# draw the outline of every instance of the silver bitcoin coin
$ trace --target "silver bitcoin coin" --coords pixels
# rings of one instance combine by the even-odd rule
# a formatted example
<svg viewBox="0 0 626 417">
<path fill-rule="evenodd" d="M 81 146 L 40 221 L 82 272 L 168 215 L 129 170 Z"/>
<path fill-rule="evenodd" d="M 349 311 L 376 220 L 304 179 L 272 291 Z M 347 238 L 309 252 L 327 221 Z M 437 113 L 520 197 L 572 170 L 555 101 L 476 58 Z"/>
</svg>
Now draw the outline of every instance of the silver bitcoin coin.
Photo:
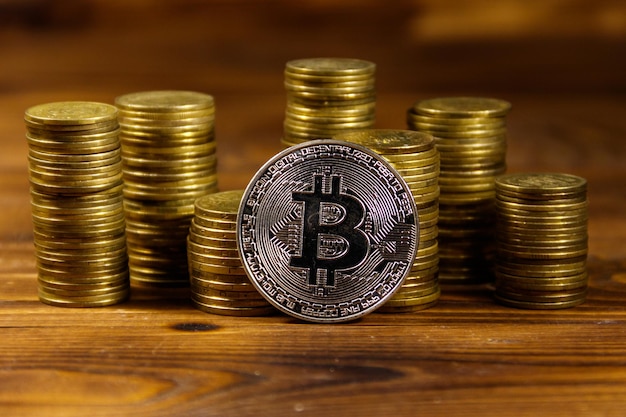
<svg viewBox="0 0 626 417">
<path fill-rule="evenodd" d="M 308 321 L 329 323 L 353 320 L 371 312 L 385 303 L 403 283 L 415 257 L 419 239 L 416 209 L 411 192 L 399 173 L 378 155 L 362 146 L 334 140 L 317 140 L 294 146 L 274 156 L 256 173 L 245 190 L 239 209 L 237 224 L 238 245 L 243 264 L 252 282 L 263 296 L 278 309 L 292 316 Z"/>
</svg>

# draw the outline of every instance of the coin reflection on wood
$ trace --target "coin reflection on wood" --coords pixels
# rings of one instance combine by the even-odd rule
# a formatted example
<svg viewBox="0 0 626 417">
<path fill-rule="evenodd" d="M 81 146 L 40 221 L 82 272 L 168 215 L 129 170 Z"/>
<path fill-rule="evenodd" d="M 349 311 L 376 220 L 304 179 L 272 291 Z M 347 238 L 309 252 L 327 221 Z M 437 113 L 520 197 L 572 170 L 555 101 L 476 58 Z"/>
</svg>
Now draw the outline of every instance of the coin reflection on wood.
<svg viewBox="0 0 626 417">
<path fill-rule="evenodd" d="M 416 252 L 419 238 L 415 203 L 406 182 L 384 159 L 365 147 L 336 140 L 318 140 L 294 146 L 274 156 L 261 168 L 250 182 L 242 198 L 237 225 L 238 243 L 244 266 L 252 282 L 266 299 L 281 311 L 304 320 L 318 322 L 337 322 L 355 319 L 379 308 L 400 288 L 411 268 Z"/>
<path fill-rule="evenodd" d="M 29 171 L 34 240 L 38 274 L 38 293 L 41 301 L 49 305 L 72 307 L 94 307 L 116 304 L 129 297 L 129 278 L 122 194 L 122 176 L 117 109 L 113 106 L 101 103 L 72 101 L 43 104 L 26 109 L 25 120 L 29 150 Z"/>
</svg>

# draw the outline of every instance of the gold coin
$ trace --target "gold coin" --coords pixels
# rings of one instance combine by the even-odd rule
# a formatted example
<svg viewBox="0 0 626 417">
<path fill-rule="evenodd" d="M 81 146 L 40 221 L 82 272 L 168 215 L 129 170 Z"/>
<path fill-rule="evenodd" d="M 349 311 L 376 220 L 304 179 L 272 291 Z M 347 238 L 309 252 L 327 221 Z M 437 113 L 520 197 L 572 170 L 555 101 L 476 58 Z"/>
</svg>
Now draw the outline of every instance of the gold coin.
<svg viewBox="0 0 626 417">
<path fill-rule="evenodd" d="M 228 291 L 236 291 L 249 292 L 251 291 L 258 292 L 246 276 L 236 275 L 229 275 L 224 278 L 224 275 L 215 274 L 194 270 L 190 264 L 190 270 L 189 272 L 191 284 L 196 285 L 213 288 L 214 289 Z"/>
<path fill-rule="evenodd" d="M 216 143 L 212 141 L 198 144 L 179 146 L 145 146 L 141 147 L 135 146 L 130 146 L 122 142 L 122 156 L 128 155 L 131 156 L 136 155 L 140 157 L 148 155 L 157 156 L 161 158 L 180 158 L 185 159 L 193 157 L 206 155 L 214 151 L 216 147 Z"/>
<path fill-rule="evenodd" d="M 149 158 L 144 155 L 125 155 L 123 159 L 124 166 L 132 166 L 151 171 L 160 172 L 173 172 L 186 171 L 188 166 L 193 171 L 196 166 L 210 166 L 216 163 L 216 154 L 210 154 L 196 157 L 176 159 L 170 160 Z"/>
<path fill-rule="evenodd" d="M 113 106 L 102 103 L 78 101 L 67 101 L 42 104 L 31 107 L 26 110 L 24 118 L 27 121 L 38 124 L 55 126 L 60 125 L 89 125 L 111 121 L 117 118 L 117 109 Z"/>
<path fill-rule="evenodd" d="M 252 285 L 247 275 L 239 275 L 225 274 L 206 271 L 198 270 L 193 267 L 197 264 L 195 263 L 189 263 L 189 270 L 190 274 L 195 280 L 199 281 L 205 285 L 224 285 L 247 286 Z"/>
<path fill-rule="evenodd" d="M 309 88 L 313 89 L 318 88 L 362 88 L 367 87 L 372 88 L 375 84 L 374 77 L 366 77 L 362 79 L 337 78 L 333 79 L 316 79 L 312 78 L 304 79 L 291 76 L 292 72 L 284 72 L 285 77 L 284 84 L 285 88 L 292 88 L 296 89 L 301 88 Z"/>
<path fill-rule="evenodd" d="M 581 201 L 562 204 L 549 204 L 544 201 L 539 203 L 531 202 L 523 203 L 507 201 L 502 200 L 499 192 L 496 201 L 496 206 L 502 211 L 517 214 L 515 213 L 530 215 L 536 214 L 542 216 L 547 214 L 560 213 L 555 215 L 566 215 L 576 213 L 585 213 L 588 207 L 588 203 L 586 199 Z"/>
<path fill-rule="evenodd" d="M 195 126 L 190 129 L 179 128 L 171 129 L 156 128 L 156 129 L 128 127 L 123 126 L 119 136 L 121 143 L 124 144 L 127 139 L 134 140 L 142 140 L 153 145 L 164 145 L 164 142 L 174 144 L 182 141 L 189 140 L 193 142 L 203 142 L 207 143 L 215 141 L 214 125 L 209 124 L 200 127 Z"/>
<path fill-rule="evenodd" d="M 496 289 L 496 294 L 509 300 L 513 300 L 525 302 L 560 302 L 576 300 L 585 298 L 587 293 L 587 287 L 585 286 L 573 289 L 554 291 L 530 290 L 526 290 L 518 288 L 514 288 L 503 286 L 498 286 Z"/>
<path fill-rule="evenodd" d="M 207 184 L 215 183 L 217 179 L 217 173 L 212 173 L 211 175 L 205 176 L 200 176 L 172 181 L 154 181 L 154 180 L 143 182 L 132 182 L 125 188 L 139 190 L 152 191 L 157 188 L 163 190 L 164 192 L 179 191 L 179 192 L 192 191 Z"/>
<path fill-rule="evenodd" d="M 68 142 L 59 141 L 57 140 L 37 138 L 28 134 L 26 136 L 28 145 L 36 149 L 40 149 L 52 153 L 58 152 L 64 154 L 90 154 L 110 151 L 119 148 L 120 144 L 117 134 L 113 134 L 102 138 Z"/>
<path fill-rule="evenodd" d="M 119 125 L 115 122 L 105 125 L 108 129 L 103 128 L 93 129 L 86 131 L 53 131 L 47 130 L 27 129 L 27 138 L 32 138 L 34 141 L 42 143 L 43 147 L 47 146 L 56 147 L 70 147 L 77 142 L 80 145 L 86 142 L 96 142 L 106 140 L 119 140 L 119 134 L 120 132 Z"/>
<path fill-rule="evenodd" d="M 115 156 L 108 158 L 104 158 L 100 160 L 71 162 L 63 162 L 39 159 L 33 156 L 29 152 L 28 159 L 30 164 L 38 167 L 41 169 L 58 169 L 89 170 L 93 168 L 100 168 L 108 166 L 115 165 L 121 161 L 121 152 L 118 152 Z"/>
<path fill-rule="evenodd" d="M 120 96 L 115 99 L 115 105 L 119 108 L 125 111 L 152 113 L 179 113 L 209 109 L 214 107 L 214 100 L 212 96 L 207 94 L 191 91 L 162 90 L 164 91 L 147 91 L 128 94 Z"/>
<path fill-rule="evenodd" d="M 500 247 L 497 250 L 498 257 L 505 259 L 516 259 L 539 260 L 552 260 L 575 259 L 586 256 L 588 252 L 586 245 L 584 247 L 571 249 L 563 249 L 551 251 L 548 251 L 543 248 L 539 250 L 520 251 L 516 249 L 515 250 L 507 249 Z"/>
<path fill-rule="evenodd" d="M 143 126 L 155 128 L 164 127 L 166 128 L 171 127 L 177 127 L 214 124 L 215 119 L 214 112 L 206 112 L 195 117 L 168 119 L 147 118 L 140 115 L 132 115 L 120 112 L 117 120 L 122 124 L 129 126 Z"/>
<path fill-rule="evenodd" d="M 335 139 L 359 144 L 369 148 L 378 153 L 386 155 L 393 154 L 420 153 L 434 149 L 434 140 L 431 135 L 414 131 L 406 130 L 382 129 L 371 129 L 367 130 L 345 132 L 335 135 Z"/>
<path fill-rule="evenodd" d="M 64 263 L 60 263 L 50 264 L 37 262 L 37 271 L 39 277 L 48 281 L 77 284 L 90 283 L 113 282 L 127 278 L 128 274 L 128 267 L 126 259 L 121 259 L 117 262 L 106 267 L 90 268 Z"/>
<path fill-rule="evenodd" d="M 285 114 L 285 120 L 292 120 L 301 123 L 307 123 L 315 125 L 321 125 L 360 122 L 368 122 L 373 123 L 375 120 L 375 115 L 371 111 L 361 115 L 349 116 L 341 116 L 337 114 L 320 113 L 320 114 L 315 113 L 305 114 L 293 113 L 288 109 Z"/>
<path fill-rule="evenodd" d="M 195 308 L 211 314 L 242 317 L 251 316 L 265 316 L 275 314 L 276 310 L 270 305 L 263 307 L 238 307 L 215 305 L 197 300 L 192 297 L 192 302 Z"/>
<path fill-rule="evenodd" d="M 75 125 L 62 125 L 40 124 L 25 120 L 25 124 L 28 134 L 37 138 L 42 138 L 62 140 L 77 140 L 81 138 L 87 138 L 91 136 L 115 131 L 120 127 L 117 118 L 109 121 L 100 123 Z"/>
<path fill-rule="evenodd" d="M 216 248 L 229 249 L 236 248 L 236 238 L 227 239 L 208 237 L 203 236 L 196 233 L 190 227 L 189 237 L 190 241 L 200 245 L 210 246 Z"/>
<path fill-rule="evenodd" d="M 121 147 L 107 152 L 90 154 L 64 154 L 52 153 L 31 148 L 29 148 L 29 155 L 40 160 L 47 161 L 53 164 L 57 164 L 61 166 L 64 164 L 83 163 L 89 163 L 107 161 L 121 156 Z"/>
<path fill-rule="evenodd" d="M 200 236 L 216 239 L 225 240 L 229 240 L 236 241 L 236 231 L 232 230 L 217 229 L 203 226 L 198 224 L 195 218 L 191 221 L 190 231 Z"/>
<path fill-rule="evenodd" d="M 123 191 L 125 197 L 130 199 L 139 200 L 166 201 L 170 201 L 178 199 L 185 200 L 198 198 L 209 193 L 216 192 L 217 190 L 217 181 L 211 182 L 191 187 L 186 190 L 181 190 L 176 188 L 172 188 L 165 190 L 161 189 L 159 193 L 159 189 L 156 185 L 150 189 L 139 189 L 131 188 L 131 184 L 127 184 Z"/>
<path fill-rule="evenodd" d="M 212 218 L 216 219 L 225 218 L 231 219 L 234 215 L 235 221 L 243 193 L 243 190 L 232 190 L 230 191 L 224 191 L 206 195 L 196 200 L 195 205 L 196 215 L 205 218 Z"/>
<path fill-rule="evenodd" d="M 406 166 L 406 164 L 392 164 L 397 171 L 402 175 L 410 176 L 419 175 L 434 175 L 439 176 L 440 172 L 440 167 L 438 162 L 419 167 L 414 167 Z"/>
<path fill-rule="evenodd" d="M 411 192 L 418 210 L 424 206 L 428 206 L 432 204 L 437 201 L 440 197 L 440 190 L 439 185 L 432 190 L 427 190 L 425 193 L 424 190 L 411 190 Z"/>
<path fill-rule="evenodd" d="M 563 229 L 583 227 L 587 224 L 587 216 L 559 217 L 548 218 L 532 217 L 523 217 L 519 216 L 513 217 L 506 217 L 502 215 L 498 217 L 498 227 L 505 231 L 509 226 L 528 231 L 535 229 Z"/>
<path fill-rule="evenodd" d="M 33 193 L 31 196 L 31 206 L 36 210 L 52 217 L 56 216 L 73 215 L 84 216 L 101 215 L 105 215 L 113 210 L 123 206 L 122 202 L 121 193 L 114 198 L 110 197 L 99 202 L 89 202 L 89 204 L 81 202 L 75 203 L 74 199 L 70 198 L 64 199 L 57 199 L 41 198 Z M 62 200 L 57 202 L 57 200 Z"/>
<path fill-rule="evenodd" d="M 300 115 L 308 117 L 335 118 L 345 119 L 343 118 L 358 120 L 362 118 L 370 118 L 374 116 L 375 105 L 375 101 L 368 101 L 362 104 L 356 105 L 331 107 L 325 104 L 311 105 L 303 105 L 299 103 L 290 101 L 288 97 L 286 115 L 292 115 L 290 116 Z"/>
<path fill-rule="evenodd" d="M 563 265 L 556 263 L 553 265 L 542 265 L 543 268 L 540 268 L 535 265 L 529 264 L 510 264 L 500 259 L 497 259 L 495 267 L 496 273 L 505 275 L 511 277 L 516 277 L 534 279 L 539 279 L 543 278 L 548 279 L 566 278 L 579 275 L 586 271 L 586 265 L 578 267 Z"/>
<path fill-rule="evenodd" d="M 247 291 L 237 290 L 229 290 L 213 288 L 212 286 L 206 286 L 196 283 L 197 284 L 192 283 L 191 288 L 192 292 L 198 295 L 213 297 L 225 300 L 248 301 L 260 301 L 264 304 L 268 303 L 258 291 L 252 285 Z"/>
<path fill-rule="evenodd" d="M 137 110 L 118 108 L 118 117 L 123 118 L 137 118 L 153 120 L 158 123 L 162 121 L 168 121 L 184 119 L 193 119 L 211 116 L 215 114 L 215 107 L 213 102 L 213 105 L 208 107 L 197 110 L 179 111 L 171 111 L 167 110 L 167 106 L 163 107 L 159 106 L 159 111 L 151 111 L 143 109 Z"/>
<path fill-rule="evenodd" d="M 506 143 L 506 128 L 503 128 L 491 130 L 483 130 L 449 131 L 422 129 L 417 128 L 419 131 L 426 132 L 430 134 L 434 137 L 436 145 L 456 145 L 460 146 L 467 145 L 476 145 L 480 143 L 493 145 Z"/>
<path fill-rule="evenodd" d="M 388 306 L 384 305 L 377 310 L 377 312 L 385 314 L 392 313 L 392 314 L 399 313 L 412 313 L 423 310 L 428 309 L 434 306 L 438 303 L 438 299 L 431 302 L 427 303 L 409 306 L 401 306 L 403 307 L 395 306 Z"/>
<path fill-rule="evenodd" d="M 479 117 L 501 117 L 506 115 L 511 107 L 510 103 L 503 100 L 490 98 L 474 97 L 445 97 L 443 98 L 437 98 L 422 100 L 414 104 L 413 108 L 416 113 L 448 118 Z"/>
<path fill-rule="evenodd" d="M 510 192 L 507 192 L 501 189 L 497 189 L 497 200 L 500 202 L 518 204 L 539 209 L 543 206 L 546 206 L 545 210 L 549 210 L 551 207 L 557 210 L 580 204 L 586 204 L 587 198 L 586 191 L 580 193 L 564 195 L 560 197 L 536 195 Z"/>
<path fill-rule="evenodd" d="M 408 307 L 420 305 L 428 304 L 439 299 L 440 295 L 440 291 L 438 288 L 435 292 L 421 297 L 401 298 L 391 297 L 384 305 L 384 307 Z"/>
<path fill-rule="evenodd" d="M 448 125 L 452 128 L 456 128 L 461 129 L 465 126 L 484 125 L 500 125 L 504 122 L 502 117 L 457 117 L 453 118 L 434 115 L 420 114 L 413 107 L 407 111 L 407 121 L 409 124 L 420 123 L 427 123 L 439 125 Z"/>
<path fill-rule="evenodd" d="M 227 307 L 265 307 L 269 305 L 268 301 L 262 297 L 253 299 L 243 299 L 229 298 L 212 295 L 207 295 L 192 291 L 190 296 L 193 300 L 213 305 Z"/>
<path fill-rule="evenodd" d="M 374 63 L 364 60 L 348 58 L 340 58 L 320 57 L 318 58 L 313 58 L 299 59 L 288 61 L 285 68 L 286 73 L 295 74 L 299 74 L 315 76 L 343 76 L 370 75 L 375 72 L 376 66 Z"/>
<path fill-rule="evenodd" d="M 203 272 L 207 272 L 219 274 L 224 275 L 246 275 L 246 272 L 243 266 L 228 266 L 216 264 L 212 264 L 202 260 L 192 258 L 189 263 L 193 266 L 194 269 Z"/>
<path fill-rule="evenodd" d="M 499 242 L 522 245 L 528 245 L 540 247 L 557 245 L 555 246 L 572 245 L 589 241 L 587 233 L 575 234 L 547 235 L 538 235 L 531 233 L 526 234 L 501 233 L 496 227 L 496 237 Z"/>
<path fill-rule="evenodd" d="M 95 274 L 107 274 L 111 271 L 118 271 L 128 267 L 126 257 L 118 256 L 100 260 L 96 262 L 93 261 L 79 262 L 75 260 L 67 260 L 49 259 L 45 257 L 36 256 L 37 268 L 40 270 L 61 271 L 70 274 L 74 274 L 77 279 L 86 278 Z"/>
<path fill-rule="evenodd" d="M 94 249 L 101 248 L 105 248 L 109 250 L 115 250 L 122 247 L 125 247 L 126 243 L 125 234 L 121 234 L 119 235 L 102 239 L 85 239 L 81 241 L 77 241 L 53 240 L 43 239 L 36 235 L 34 241 L 35 246 L 45 248 L 49 250 L 72 251 L 80 251 L 84 250 L 88 251 Z"/>
<path fill-rule="evenodd" d="M 434 179 L 438 180 L 439 176 L 438 170 L 431 172 L 426 173 L 414 174 L 412 170 L 398 170 L 401 176 L 408 182 L 416 182 L 434 180 Z"/>
<path fill-rule="evenodd" d="M 216 257 L 225 258 L 239 258 L 239 253 L 236 247 L 234 248 L 226 248 L 212 247 L 198 244 L 189 239 L 187 243 L 188 245 L 188 251 L 200 255 L 208 255 Z"/>
<path fill-rule="evenodd" d="M 436 118 L 429 118 L 424 116 L 409 114 L 407 121 L 411 129 L 421 131 L 429 132 L 436 135 L 436 132 L 442 132 L 445 136 L 448 132 L 453 134 L 458 132 L 465 133 L 491 131 L 495 131 L 500 130 L 506 127 L 506 121 L 502 118 L 480 119 L 472 119 L 469 123 L 467 118 L 451 120 L 461 120 L 467 123 L 446 123 L 452 119 Z"/>
<path fill-rule="evenodd" d="M 353 99 L 354 98 L 362 98 L 374 95 L 375 93 L 375 86 L 373 81 L 369 83 L 365 83 L 361 86 L 341 86 L 340 83 L 334 83 L 314 84 L 308 83 L 304 85 L 297 85 L 286 81 L 284 84 L 285 90 L 290 94 L 295 96 L 311 98 L 322 99 L 327 97 L 331 98 L 338 97 Z"/>
<path fill-rule="evenodd" d="M 418 248 L 417 254 L 416 256 L 416 260 L 430 256 L 434 254 L 438 253 L 439 248 L 438 241 L 434 239 L 430 241 L 434 242 L 435 243 L 429 245 L 429 246 L 421 248 Z"/>
<path fill-rule="evenodd" d="M 496 286 L 510 286 L 516 288 L 532 290 L 539 290 L 554 291 L 581 288 L 587 286 L 588 280 L 588 275 L 586 271 L 577 275 L 569 277 L 556 277 L 544 278 L 520 277 L 506 274 L 496 271 Z"/>
<path fill-rule="evenodd" d="M 427 283 L 438 282 L 438 277 L 439 265 L 425 270 L 411 272 L 408 274 L 403 285 L 409 285 Z"/>
<path fill-rule="evenodd" d="M 123 170 L 125 177 L 135 180 L 143 182 L 152 178 L 156 181 L 167 181 L 192 178 L 197 177 L 202 177 L 206 175 L 212 175 L 216 174 L 217 159 L 213 158 L 205 162 L 198 162 L 184 166 L 174 167 L 168 167 L 166 166 L 158 168 L 141 165 L 136 164 L 127 160 L 123 164 Z"/>
<path fill-rule="evenodd" d="M 127 269 L 122 272 L 114 275 L 103 275 L 98 278 L 85 279 L 79 276 L 77 280 L 72 279 L 66 272 L 65 276 L 61 277 L 52 274 L 48 274 L 44 271 L 38 271 L 37 278 L 39 283 L 48 287 L 63 290 L 77 290 L 82 291 L 92 289 L 97 290 L 115 288 L 120 286 L 129 284 L 129 275 Z"/>
<path fill-rule="evenodd" d="M 81 299 L 69 299 L 65 297 L 60 297 L 39 291 L 39 297 L 40 301 L 46 304 L 54 306 L 83 308 L 84 307 L 100 307 L 118 304 L 127 300 L 130 294 L 129 291 L 124 291 L 102 297 L 88 297 Z"/>
<path fill-rule="evenodd" d="M 49 282 L 38 276 L 38 286 L 40 288 L 48 293 L 63 296 L 71 296 L 73 297 L 101 295 L 115 293 L 121 291 L 128 290 L 129 286 L 129 282 L 127 278 L 116 282 L 107 283 L 87 284 Z"/>
<path fill-rule="evenodd" d="M 196 261 L 200 263 L 213 265 L 217 266 L 238 267 L 241 265 L 241 257 L 237 256 L 230 257 L 214 255 L 210 253 L 200 253 L 193 251 L 188 253 L 189 260 Z"/>
<path fill-rule="evenodd" d="M 412 267 L 409 274 L 419 274 L 421 271 L 428 270 L 439 265 L 440 261 L 440 254 L 435 254 L 430 257 L 425 257 L 420 259 L 413 262 Z"/>
<path fill-rule="evenodd" d="M 63 183 L 88 180 L 103 179 L 119 174 L 122 169 L 121 160 L 113 164 L 101 167 L 94 167 L 86 170 L 84 169 L 72 169 L 64 167 L 44 167 L 33 164 L 29 164 L 29 173 L 33 178 L 46 179 L 59 183 Z"/>
<path fill-rule="evenodd" d="M 448 141 L 440 140 L 436 140 L 436 146 L 439 152 L 445 155 L 455 154 L 457 152 L 487 151 L 496 150 L 500 150 L 504 147 L 506 147 L 506 142 L 502 140 L 486 141 L 471 143 L 458 143 L 452 140 Z M 504 161 L 498 161 L 498 163 L 504 163 Z M 471 175 L 474 173 L 466 173 Z"/>
<path fill-rule="evenodd" d="M 513 193 L 528 193 L 554 196 L 555 195 L 579 194 L 586 189 L 587 183 L 585 179 L 574 175 L 559 173 L 520 173 L 516 174 L 511 174 L 500 177 L 496 182 L 497 189 L 507 191 Z"/>
<path fill-rule="evenodd" d="M 214 143 L 213 137 L 204 135 L 193 136 L 173 137 L 171 135 L 156 137 L 152 138 L 148 136 L 137 136 L 121 134 L 119 138 L 121 144 L 131 147 L 139 147 L 143 148 L 158 147 L 186 146 L 199 145 L 207 143 Z"/>
</svg>

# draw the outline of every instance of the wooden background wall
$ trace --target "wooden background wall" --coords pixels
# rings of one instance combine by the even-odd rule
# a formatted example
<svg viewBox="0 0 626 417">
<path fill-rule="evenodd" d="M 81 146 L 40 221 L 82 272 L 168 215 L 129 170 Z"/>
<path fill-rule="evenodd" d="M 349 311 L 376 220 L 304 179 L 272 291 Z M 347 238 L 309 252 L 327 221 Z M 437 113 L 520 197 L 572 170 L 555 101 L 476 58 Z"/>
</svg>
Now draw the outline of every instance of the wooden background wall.
<svg viewBox="0 0 626 417">
<path fill-rule="evenodd" d="M 78 99 L 111 102 L 118 94 L 147 89 L 191 89 L 214 94 L 218 110 L 217 128 L 221 158 L 230 169 L 222 183 L 227 187 L 243 187 L 257 166 L 246 161 L 263 159 L 279 148 L 285 98 L 282 73 L 286 60 L 314 56 L 346 56 L 371 60 L 377 63 L 377 127 L 404 127 L 405 110 L 419 97 L 468 94 L 500 97 L 514 102 L 514 111 L 510 117 L 511 132 L 521 142 L 531 140 L 540 120 L 557 124 L 559 129 L 568 129 L 563 118 L 584 119 L 586 106 L 594 106 L 596 96 L 608 97 L 615 103 L 623 103 L 626 92 L 626 3 L 621 0 L 417 0 L 169 0 L 54 0 L 0 0 L 0 110 L 11 115 L 0 129 L 6 136 L 5 144 L 26 155 L 21 118 L 26 107 L 43 102 Z M 538 151 L 511 143 L 510 166 L 532 159 L 536 168 L 570 169 L 584 163 L 584 153 L 571 157 L 558 147 L 559 157 L 546 159 Z M 584 134 L 571 138 L 606 148 L 605 159 L 593 163 L 600 166 L 623 164 L 614 158 L 624 132 L 607 139 L 594 138 L 594 126 L 587 126 Z M 0 155 L 0 167 L 26 170 L 25 161 L 6 156 Z M 610 124 L 625 109 L 623 105 L 608 109 L 601 123 Z M 556 95 L 562 108 L 562 97 L 572 97 L 566 113 L 552 114 Z"/>
</svg>

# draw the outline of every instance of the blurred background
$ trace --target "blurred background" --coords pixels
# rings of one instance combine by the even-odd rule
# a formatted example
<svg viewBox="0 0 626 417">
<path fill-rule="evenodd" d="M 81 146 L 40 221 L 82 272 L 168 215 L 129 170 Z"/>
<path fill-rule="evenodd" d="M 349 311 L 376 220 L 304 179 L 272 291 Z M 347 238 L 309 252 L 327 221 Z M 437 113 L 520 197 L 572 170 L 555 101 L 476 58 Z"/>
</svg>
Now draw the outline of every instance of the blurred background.
<svg viewBox="0 0 626 417">
<path fill-rule="evenodd" d="M 591 170 L 613 170 L 623 166 L 626 106 L 626 3 L 622 0 L 321 0 L 81 0 L 0 0 L 0 111 L 4 112 L 0 127 L 4 147 L 14 152 L 0 152 L 0 169 L 23 172 L 27 188 L 26 146 L 22 116 L 27 107 L 44 102 L 67 100 L 94 100 L 112 103 L 115 97 L 128 92 L 156 89 L 191 89 L 215 95 L 217 110 L 217 133 L 221 188 L 242 188 L 265 160 L 279 150 L 285 104 L 283 73 L 285 62 L 299 57 L 338 56 L 371 60 L 377 64 L 377 127 L 405 128 L 405 112 L 417 99 L 448 95 L 477 95 L 508 99 L 514 106 L 509 118 L 510 143 L 509 162 L 511 170 L 528 169 L 563 171 L 584 174 Z M 604 149 L 588 161 L 585 150 L 591 147 Z"/>
</svg>

